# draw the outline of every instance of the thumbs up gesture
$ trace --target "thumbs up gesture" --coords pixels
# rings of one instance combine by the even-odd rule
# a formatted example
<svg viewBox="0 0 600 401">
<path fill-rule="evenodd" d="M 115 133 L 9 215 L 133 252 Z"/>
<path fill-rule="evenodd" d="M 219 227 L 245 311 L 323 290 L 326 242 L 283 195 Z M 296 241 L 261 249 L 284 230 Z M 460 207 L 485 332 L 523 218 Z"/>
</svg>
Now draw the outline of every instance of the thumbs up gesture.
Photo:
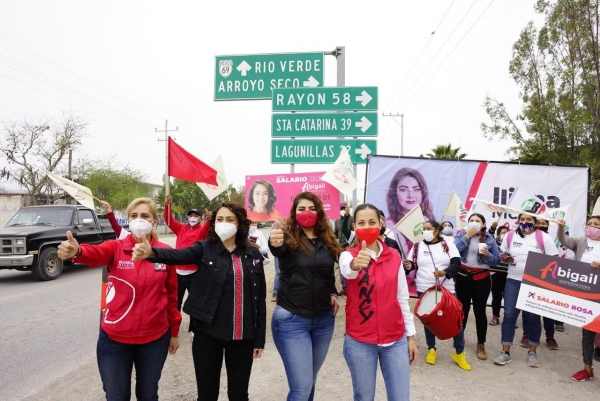
<svg viewBox="0 0 600 401">
<path fill-rule="evenodd" d="M 146 236 L 142 236 L 142 242 L 135 245 L 132 251 L 132 261 L 143 260 L 152 257 L 157 257 L 151 246 Z"/>
<path fill-rule="evenodd" d="M 270 238 L 270 242 L 273 247 L 281 247 L 283 244 L 284 236 L 280 221 L 278 219 L 275 223 L 274 228 L 271 232 Z"/>
<path fill-rule="evenodd" d="M 371 259 L 371 255 L 367 249 L 366 241 L 362 241 L 361 249 L 356 257 L 353 261 L 351 268 L 356 271 L 369 266 Z"/>
<path fill-rule="evenodd" d="M 67 237 L 67 241 L 62 241 L 58 247 L 58 251 L 57 253 L 59 258 L 63 260 L 67 260 L 72 258 L 77 255 L 80 248 L 78 242 L 74 238 L 70 230 L 66 232 Z"/>
</svg>

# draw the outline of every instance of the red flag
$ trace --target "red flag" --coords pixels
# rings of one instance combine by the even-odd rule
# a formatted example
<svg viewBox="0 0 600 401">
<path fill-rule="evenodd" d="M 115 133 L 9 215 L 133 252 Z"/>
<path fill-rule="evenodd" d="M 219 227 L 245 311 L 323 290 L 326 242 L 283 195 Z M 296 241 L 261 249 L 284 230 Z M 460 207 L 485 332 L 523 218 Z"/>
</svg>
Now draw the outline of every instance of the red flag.
<svg viewBox="0 0 600 401">
<path fill-rule="evenodd" d="M 217 180 L 217 171 L 188 152 L 169 137 L 168 140 L 168 176 L 191 182 L 204 183 L 211 185 L 218 185 Z"/>
</svg>

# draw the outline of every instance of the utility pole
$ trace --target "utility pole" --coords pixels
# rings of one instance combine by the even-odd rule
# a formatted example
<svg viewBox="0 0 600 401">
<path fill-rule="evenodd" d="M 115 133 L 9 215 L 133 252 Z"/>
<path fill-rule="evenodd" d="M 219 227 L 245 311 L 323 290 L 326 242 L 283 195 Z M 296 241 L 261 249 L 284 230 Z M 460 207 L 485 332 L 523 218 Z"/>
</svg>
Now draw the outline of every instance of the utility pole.
<svg viewBox="0 0 600 401">
<path fill-rule="evenodd" d="M 387 113 L 389 114 L 383 113 L 382 116 L 385 117 L 392 117 L 393 120 L 400 126 L 401 130 L 401 137 L 400 156 L 403 156 L 403 120 L 404 114 L 396 113 L 397 114 Z M 397 121 L 396 117 L 400 117 L 400 122 Z"/>
<path fill-rule="evenodd" d="M 164 139 L 158 138 L 158 142 L 163 141 L 165 142 L 165 165 L 166 169 L 165 182 L 165 196 L 170 195 L 170 178 L 168 172 L 168 135 L 169 132 L 174 132 L 178 131 L 178 127 L 173 130 L 168 130 L 168 119 L 165 122 L 165 127 L 164 131 L 159 131 L 156 127 L 155 130 L 156 133 L 160 132 L 164 132 Z"/>
</svg>

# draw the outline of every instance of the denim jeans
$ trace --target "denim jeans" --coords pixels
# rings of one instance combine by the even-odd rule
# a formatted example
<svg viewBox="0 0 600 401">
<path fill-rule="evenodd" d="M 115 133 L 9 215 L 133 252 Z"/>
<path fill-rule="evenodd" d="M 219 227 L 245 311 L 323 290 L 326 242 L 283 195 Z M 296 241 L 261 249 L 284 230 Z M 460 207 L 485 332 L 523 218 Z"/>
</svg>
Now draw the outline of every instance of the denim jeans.
<svg viewBox="0 0 600 401">
<path fill-rule="evenodd" d="M 343 347 L 343 353 L 351 374 L 354 396 L 354 401 L 373 401 L 375 396 L 377 365 L 379 360 L 386 388 L 387 400 L 392 401 L 410 400 L 410 366 L 407 341 L 406 336 L 392 345 L 383 347 L 376 344 L 370 344 L 357 341 L 346 334 Z"/>
<path fill-rule="evenodd" d="M 559 322 L 547 317 L 542 317 L 543 325 L 544 330 L 546 338 L 554 338 L 555 330 L 555 323 L 561 323 Z M 523 311 L 523 334 L 528 336 L 528 324 L 527 326 L 528 315 L 530 312 Z"/>
<path fill-rule="evenodd" d="M 280 273 L 279 261 L 277 257 L 274 257 L 275 276 L 274 277 L 274 285 L 273 294 L 277 294 L 279 285 Z"/>
<path fill-rule="evenodd" d="M 512 346 L 515 333 L 515 325 L 520 312 L 516 307 L 519 292 L 521 285 L 521 281 L 508 278 L 506 284 L 504 294 L 504 317 L 501 328 L 501 344 L 504 346 Z M 539 315 L 527 312 L 523 314 L 523 325 L 527 328 L 527 332 L 530 346 L 539 346 L 541 334 L 541 320 Z"/>
<path fill-rule="evenodd" d="M 464 328 L 459 334 L 453 337 L 454 347 L 458 355 L 463 352 L 465 347 L 464 332 Z M 426 327 L 424 327 L 425 336 L 426 338 L 426 342 L 428 349 L 435 348 L 436 342 L 436 338 L 434 334 Z M 417 292 L 417 296 L 419 297 L 424 293 L 420 292 Z M 455 296 L 457 294 L 452 294 Z"/>
<path fill-rule="evenodd" d="M 271 323 L 273 339 L 284 365 L 290 390 L 287 397 L 287 401 L 310 401 L 314 400 L 315 387 L 318 373 L 326 357 L 333 334 L 335 318 L 331 311 L 319 317 L 311 318 L 296 315 L 277 305 L 273 312 Z"/>
<path fill-rule="evenodd" d="M 167 355 L 170 341 L 170 329 L 158 339 L 145 344 L 126 344 L 111 340 L 106 332 L 101 328 L 97 345 L 97 361 L 107 401 L 129 401 L 131 397 L 131 385 L 132 367 L 135 366 L 136 374 L 136 396 L 137 400 L 151 401 L 158 400 L 158 385 Z"/>
</svg>

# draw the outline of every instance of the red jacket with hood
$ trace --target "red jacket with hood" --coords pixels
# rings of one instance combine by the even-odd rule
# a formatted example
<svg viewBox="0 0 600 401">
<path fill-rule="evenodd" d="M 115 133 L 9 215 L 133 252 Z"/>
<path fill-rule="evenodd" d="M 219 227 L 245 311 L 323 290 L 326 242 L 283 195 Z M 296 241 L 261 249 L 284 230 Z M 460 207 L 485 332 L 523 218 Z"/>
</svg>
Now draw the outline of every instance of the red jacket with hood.
<svg viewBox="0 0 600 401">
<path fill-rule="evenodd" d="M 176 236 L 176 244 L 175 248 L 178 249 L 184 248 L 192 246 L 195 242 L 206 239 L 209 231 L 210 224 L 207 220 L 203 225 L 198 224 L 194 226 L 187 224 L 183 224 L 176 220 L 171 211 L 171 205 L 165 205 L 163 216 L 165 222 L 169 228 Z M 187 265 L 179 265 L 173 266 L 178 270 L 197 271 L 197 265 L 193 264 Z"/>
<path fill-rule="evenodd" d="M 177 308 L 177 276 L 174 266 L 142 260 L 132 262 L 132 250 L 136 243 L 132 234 L 121 240 L 111 240 L 98 245 L 80 245 L 81 254 L 73 259 L 73 262 L 87 265 L 91 267 L 108 266 L 108 283 L 106 295 L 106 306 L 102 314 L 101 327 L 113 341 L 129 344 L 144 344 L 160 338 L 168 329 L 173 337 L 178 335 L 182 317 Z M 153 237 L 150 243 L 153 248 L 171 248 L 166 244 L 162 243 Z"/>
</svg>

